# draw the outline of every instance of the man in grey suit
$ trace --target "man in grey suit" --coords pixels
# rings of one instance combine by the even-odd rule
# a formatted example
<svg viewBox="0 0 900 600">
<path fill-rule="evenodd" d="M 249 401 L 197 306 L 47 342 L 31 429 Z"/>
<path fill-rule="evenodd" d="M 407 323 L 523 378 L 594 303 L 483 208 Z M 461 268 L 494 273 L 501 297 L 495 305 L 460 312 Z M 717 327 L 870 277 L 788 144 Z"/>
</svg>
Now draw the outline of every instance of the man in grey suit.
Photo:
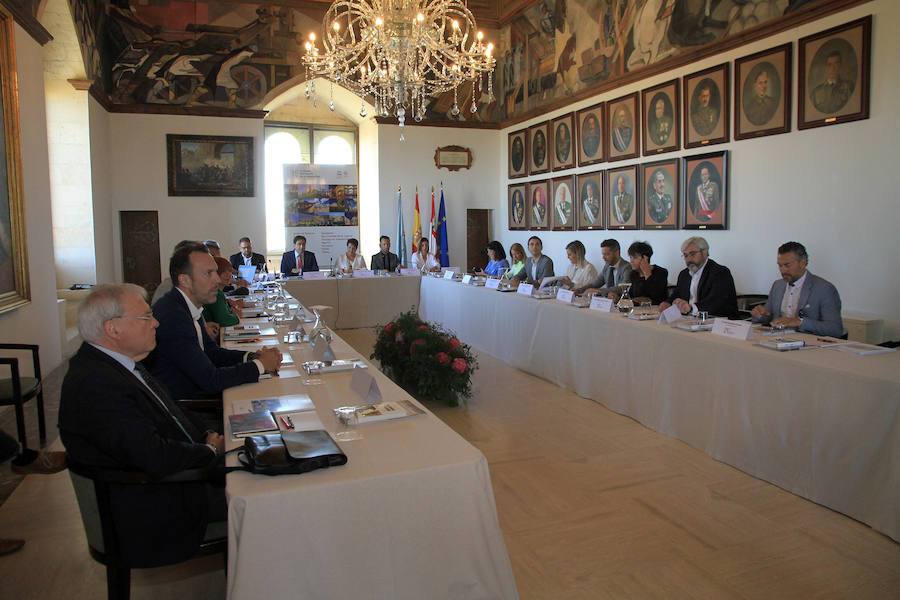
<svg viewBox="0 0 900 600">
<path fill-rule="evenodd" d="M 617 285 L 621 283 L 629 282 L 632 269 L 629 262 L 622 259 L 620 253 L 620 245 L 616 239 L 605 239 L 601 244 L 601 253 L 605 263 L 603 268 L 599 272 L 598 277 L 584 287 L 576 289 L 576 293 L 581 294 L 588 292 L 616 299 L 618 298 Z"/>
<path fill-rule="evenodd" d="M 777 263 L 783 279 L 773 282 L 767 302 L 754 308 L 751 313 L 753 321 L 794 328 L 800 332 L 838 337 L 842 336 L 844 332 L 841 314 L 841 302 L 838 292 L 833 284 L 807 271 L 808 256 L 804 246 L 796 242 L 787 242 L 778 248 Z"/>
<path fill-rule="evenodd" d="M 544 278 L 554 276 L 553 262 L 550 258 L 542 254 L 542 242 L 540 238 L 536 236 L 531 236 L 528 241 L 528 249 L 531 256 L 525 259 L 525 269 L 527 283 L 539 285 Z"/>
</svg>

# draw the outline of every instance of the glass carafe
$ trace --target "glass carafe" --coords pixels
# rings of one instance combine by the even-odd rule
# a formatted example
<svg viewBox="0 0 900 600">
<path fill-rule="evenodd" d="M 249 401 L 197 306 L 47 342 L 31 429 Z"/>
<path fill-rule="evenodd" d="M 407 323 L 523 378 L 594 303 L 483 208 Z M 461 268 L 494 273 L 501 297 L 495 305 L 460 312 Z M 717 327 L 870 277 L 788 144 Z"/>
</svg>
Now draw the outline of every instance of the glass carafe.
<svg viewBox="0 0 900 600">
<path fill-rule="evenodd" d="M 634 303 L 630 295 L 630 291 L 631 283 L 623 283 L 618 285 L 621 295 L 616 305 L 620 312 L 630 312 L 634 307 Z"/>
</svg>

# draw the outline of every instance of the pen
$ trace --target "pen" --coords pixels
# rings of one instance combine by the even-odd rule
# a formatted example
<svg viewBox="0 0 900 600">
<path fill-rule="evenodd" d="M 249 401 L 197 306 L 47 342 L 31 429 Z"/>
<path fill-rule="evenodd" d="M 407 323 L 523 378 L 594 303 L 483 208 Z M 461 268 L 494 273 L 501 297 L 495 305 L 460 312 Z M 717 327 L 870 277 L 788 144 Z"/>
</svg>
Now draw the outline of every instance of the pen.
<svg viewBox="0 0 900 600">
<path fill-rule="evenodd" d="M 290 415 L 288 415 L 285 417 L 289 425 L 289 427 L 293 429 L 294 427 L 294 425 L 292 419 Z"/>
<path fill-rule="evenodd" d="M 286 429 L 293 429 L 293 425 L 288 422 L 285 418 L 286 417 L 281 417 L 281 420 Z"/>
</svg>

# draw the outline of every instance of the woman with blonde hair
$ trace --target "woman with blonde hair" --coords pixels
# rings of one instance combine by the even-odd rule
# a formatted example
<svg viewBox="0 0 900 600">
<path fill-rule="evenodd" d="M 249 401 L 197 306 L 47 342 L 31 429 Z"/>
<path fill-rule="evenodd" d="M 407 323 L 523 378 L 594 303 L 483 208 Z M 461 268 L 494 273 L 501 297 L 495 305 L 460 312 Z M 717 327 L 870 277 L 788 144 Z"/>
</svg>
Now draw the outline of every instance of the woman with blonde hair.
<svg viewBox="0 0 900 600">
<path fill-rule="evenodd" d="M 566 251 L 570 264 L 566 270 L 566 274 L 560 281 L 565 287 L 572 288 L 579 288 L 587 285 L 597 277 L 597 271 L 593 264 L 592 264 L 585 259 L 586 250 L 582 242 L 576 240 L 569 243 L 566 247 Z"/>
</svg>

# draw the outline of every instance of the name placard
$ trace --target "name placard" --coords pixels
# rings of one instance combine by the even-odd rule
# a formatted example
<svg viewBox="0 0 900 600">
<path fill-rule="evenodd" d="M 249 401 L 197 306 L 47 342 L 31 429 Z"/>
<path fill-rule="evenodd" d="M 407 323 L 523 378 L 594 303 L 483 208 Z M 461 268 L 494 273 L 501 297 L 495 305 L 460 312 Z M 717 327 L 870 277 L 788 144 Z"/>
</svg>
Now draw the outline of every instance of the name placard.
<svg viewBox="0 0 900 600">
<path fill-rule="evenodd" d="M 574 299 L 574 291 L 565 289 L 559 289 L 557 293 L 556 299 L 562 302 L 568 303 L 572 303 Z"/>
<path fill-rule="evenodd" d="M 353 277 L 364 278 L 369 278 L 374 277 L 374 271 L 369 269 L 357 269 L 353 271 Z"/>
<path fill-rule="evenodd" d="M 589 309 L 604 312 L 612 312 L 615 310 L 615 306 L 612 300 L 608 297 L 594 296 L 591 300 L 589 307 Z"/>
<path fill-rule="evenodd" d="M 534 288 L 533 284 L 524 283 L 520 283 L 516 291 L 516 293 L 524 295 L 531 296 Z"/>
<path fill-rule="evenodd" d="M 679 320 L 683 317 L 679 309 L 676 305 L 672 305 L 660 313 L 658 324 L 669 324 Z"/>
<path fill-rule="evenodd" d="M 382 396 L 376 380 L 364 370 L 360 369 L 355 369 L 350 383 L 350 387 L 366 404 L 374 404 L 382 401 Z"/>
<path fill-rule="evenodd" d="M 455 273 L 459 273 L 460 271 L 460 267 L 456 266 L 452 266 L 450 267 L 446 267 L 444 268 L 444 272 L 449 271 L 451 271 Z"/>
<path fill-rule="evenodd" d="M 421 272 L 417 269 L 409 268 L 400 268 L 400 274 L 404 276 L 421 276 Z"/>
<path fill-rule="evenodd" d="M 462 277 L 462 283 L 466 285 L 470 284 L 472 279 L 472 275 L 471 274 L 467 274 Z"/>
<path fill-rule="evenodd" d="M 485 287 L 491 289 L 499 289 L 500 284 L 502 280 L 495 278 L 488 278 L 485 282 Z"/>
<path fill-rule="evenodd" d="M 457 273 L 449 268 L 443 272 L 443 277 L 445 279 L 451 280 L 454 279 L 454 278 L 456 274 Z"/>
<path fill-rule="evenodd" d="M 712 333 L 718 335 L 740 340 L 752 340 L 754 336 L 752 332 L 752 322 L 748 321 L 735 321 L 723 318 L 716 318 L 713 325 Z"/>
<path fill-rule="evenodd" d="M 325 279 L 325 272 L 321 271 L 309 271 L 302 274 L 302 278 L 305 280 L 321 280 Z"/>
</svg>

